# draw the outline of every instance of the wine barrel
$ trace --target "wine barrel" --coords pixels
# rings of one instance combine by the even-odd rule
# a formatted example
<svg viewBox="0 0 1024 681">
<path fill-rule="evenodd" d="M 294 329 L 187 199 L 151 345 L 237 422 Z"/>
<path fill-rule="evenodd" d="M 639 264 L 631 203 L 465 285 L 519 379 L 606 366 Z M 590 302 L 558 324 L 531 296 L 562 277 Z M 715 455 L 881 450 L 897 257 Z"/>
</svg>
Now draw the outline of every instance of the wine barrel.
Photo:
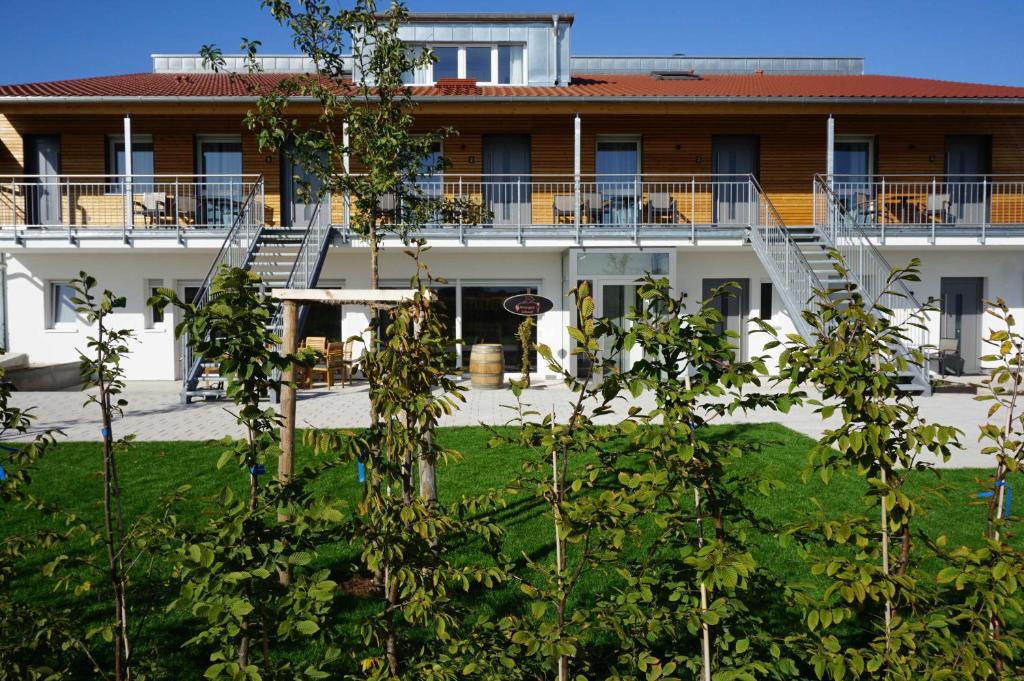
<svg viewBox="0 0 1024 681">
<path fill-rule="evenodd" d="M 504 387 L 504 369 L 503 348 L 502 344 L 478 344 L 473 346 L 470 358 L 470 375 L 472 389 L 499 389 Z"/>
</svg>

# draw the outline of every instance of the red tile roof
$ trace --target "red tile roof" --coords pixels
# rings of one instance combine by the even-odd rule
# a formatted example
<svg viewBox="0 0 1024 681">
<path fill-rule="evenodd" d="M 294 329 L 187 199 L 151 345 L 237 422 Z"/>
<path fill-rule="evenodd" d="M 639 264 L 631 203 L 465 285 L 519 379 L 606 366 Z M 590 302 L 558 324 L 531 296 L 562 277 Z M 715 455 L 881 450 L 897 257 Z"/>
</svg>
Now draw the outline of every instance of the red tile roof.
<svg viewBox="0 0 1024 681">
<path fill-rule="evenodd" d="M 555 98 L 590 97 L 594 98 L 777 99 L 1024 99 L 1024 88 L 879 75 L 716 75 L 693 79 L 662 79 L 648 75 L 614 75 L 583 74 L 575 76 L 568 87 L 511 87 L 479 86 L 475 88 L 420 86 L 412 88 L 416 97 Z M 252 94 L 246 83 L 224 74 L 164 74 L 142 73 L 47 82 L 0 86 L 0 98 L 39 97 L 115 97 L 138 98 L 242 97 Z M 253 77 L 257 87 L 268 87 L 289 77 L 285 74 L 261 74 Z"/>
</svg>

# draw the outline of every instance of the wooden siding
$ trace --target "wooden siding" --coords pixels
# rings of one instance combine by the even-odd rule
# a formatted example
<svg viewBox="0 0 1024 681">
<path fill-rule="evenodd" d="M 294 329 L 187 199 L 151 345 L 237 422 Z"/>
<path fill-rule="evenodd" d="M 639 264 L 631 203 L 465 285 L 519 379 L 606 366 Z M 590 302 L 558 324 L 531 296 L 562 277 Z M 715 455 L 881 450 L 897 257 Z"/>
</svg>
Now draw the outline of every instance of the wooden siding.
<svg viewBox="0 0 1024 681">
<path fill-rule="evenodd" d="M 583 113 L 582 172 L 593 173 L 598 135 L 638 135 L 642 144 L 642 172 L 675 176 L 712 173 L 712 138 L 717 135 L 757 135 L 760 145 L 759 180 L 787 224 L 800 225 L 812 221 L 812 176 L 825 171 L 826 117 L 821 114 L 654 114 L 620 115 Z M 992 136 L 992 173 L 1024 175 L 1024 115 L 1003 116 L 854 114 L 836 113 L 836 134 L 875 135 L 879 174 L 942 173 L 945 135 L 980 134 Z M 458 133 L 444 142 L 444 152 L 451 165 L 449 176 L 481 174 L 484 134 L 530 134 L 532 171 L 536 175 L 570 175 L 573 170 L 573 115 L 530 113 L 515 115 L 493 113 L 455 116 L 424 114 L 417 119 L 421 132 L 452 125 Z M 140 115 L 133 115 L 133 132 L 154 136 L 155 171 L 159 174 L 190 174 L 194 172 L 194 137 L 199 134 L 240 134 L 243 142 L 243 172 L 265 176 L 268 221 L 272 224 L 280 223 L 280 158 L 258 152 L 255 136 L 241 126 L 241 115 Z M 13 112 L 0 116 L 0 178 L 23 173 L 23 136 L 29 134 L 60 133 L 62 142 L 62 170 L 66 173 L 101 174 L 105 173 L 106 135 L 122 133 L 122 118 L 112 115 L 79 116 Z M 698 191 L 696 196 L 674 194 L 687 220 L 709 221 L 710 193 Z M 554 185 L 533 194 L 533 221 L 550 224 L 554 197 L 565 189 Z M 994 196 L 993 217 L 1003 210 L 1000 197 Z M 336 220 L 341 214 L 341 201 L 336 199 L 333 208 Z M 686 205 L 705 206 L 690 216 Z"/>
</svg>

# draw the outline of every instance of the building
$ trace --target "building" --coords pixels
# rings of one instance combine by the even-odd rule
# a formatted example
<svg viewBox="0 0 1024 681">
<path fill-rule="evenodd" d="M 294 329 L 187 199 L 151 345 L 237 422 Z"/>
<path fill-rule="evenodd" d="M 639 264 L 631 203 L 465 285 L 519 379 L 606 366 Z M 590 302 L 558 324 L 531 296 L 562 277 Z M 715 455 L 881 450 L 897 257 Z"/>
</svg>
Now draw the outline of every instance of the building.
<svg viewBox="0 0 1024 681">
<path fill-rule="evenodd" d="M 402 38 L 434 50 L 438 63 L 409 76 L 423 131 L 451 125 L 459 131 L 437 151 L 451 163 L 443 177 L 427 178 L 434 190 L 479 203 L 487 212 L 486 224 L 433 224 L 427 227 L 432 271 L 450 282 L 438 292 L 451 311 L 453 336 L 463 339 L 462 362 L 475 342 L 504 342 L 508 372 L 519 372 L 513 318 L 500 308 L 505 296 L 530 290 L 555 299 L 556 307 L 539 319 L 538 339 L 568 361 L 573 313 L 565 292 L 581 280 L 591 281 L 599 314 L 621 318 L 635 299 L 635 279 L 646 270 L 666 276 L 695 303 L 723 281 L 739 281 L 740 291 L 723 309 L 746 354 L 761 352 L 764 338 L 748 332 L 744 320 L 758 314 L 787 332 L 804 330 L 798 314 L 812 287 L 829 284 L 824 249 L 836 246 L 848 256 L 858 285 L 875 293 L 890 265 L 920 257 L 923 277 L 897 306 L 908 315 L 921 303 L 938 299 L 942 310 L 913 341 L 957 345 L 970 371 L 978 371 L 983 331 L 982 299 L 1000 297 L 1020 313 L 1024 301 L 1024 88 L 864 74 L 864 60 L 850 57 L 789 57 L 577 56 L 571 50 L 574 17 L 561 15 L 414 15 Z M 4 344 L 38 364 L 74 361 L 88 331 L 69 306 L 67 282 L 83 269 L 129 299 L 122 323 L 138 330 L 138 343 L 127 365 L 129 379 L 144 380 L 188 379 L 193 365 L 173 339 L 173 312 L 156 317 L 143 303 L 156 286 L 172 286 L 188 297 L 197 294 L 219 254 L 293 283 L 364 288 L 369 280 L 365 247 L 348 232 L 346 199 L 335 196 L 318 208 L 297 197 L 288 160 L 262 152 L 240 121 L 253 101 L 241 84 L 205 70 L 195 55 L 154 55 L 152 73 L 0 86 L 0 250 L 4 255 Z M 306 332 L 345 338 L 365 328 L 364 309 L 313 310 Z M 264 56 L 262 78 L 270 81 L 311 68 L 302 56 Z M 411 271 L 397 246 L 384 254 L 381 274 L 388 284 L 402 285 Z M 400 199 L 389 207 L 400 220 Z"/>
</svg>

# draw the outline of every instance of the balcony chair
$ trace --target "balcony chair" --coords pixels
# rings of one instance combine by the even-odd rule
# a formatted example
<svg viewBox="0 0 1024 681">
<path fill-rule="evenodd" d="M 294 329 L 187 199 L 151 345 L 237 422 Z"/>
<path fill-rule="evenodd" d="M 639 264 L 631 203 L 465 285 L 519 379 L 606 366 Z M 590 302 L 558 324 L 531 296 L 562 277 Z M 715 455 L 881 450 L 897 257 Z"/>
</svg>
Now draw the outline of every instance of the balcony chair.
<svg viewBox="0 0 1024 681">
<path fill-rule="evenodd" d="M 862 192 L 855 192 L 854 199 L 853 216 L 856 223 L 862 225 L 869 225 L 874 224 L 876 216 L 876 205 L 874 199 L 866 193 Z"/>
<path fill-rule="evenodd" d="M 925 216 L 929 222 L 943 224 L 947 224 L 952 222 L 953 214 L 950 209 L 951 203 L 949 194 L 931 194 L 926 197 Z"/>
<path fill-rule="evenodd" d="M 182 221 L 189 224 L 195 224 L 196 220 L 197 206 L 197 202 L 195 196 L 178 196 L 175 200 L 175 212 L 180 223 Z"/>
<path fill-rule="evenodd" d="M 146 224 L 150 226 L 158 225 L 163 221 L 167 214 L 166 209 L 166 195 L 162 192 L 144 192 L 141 196 L 141 215 L 146 220 Z"/>
<path fill-rule="evenodd" d="M 575 195 L 555 195 L 553 201 L 553 220 L 554 224 L 559 224 L 561 219 L 565 218 L 572 222 L 575 218 L 575 209 L 574 205 L 575 199 Z"/>
<path fill-rule="evenodd" d="M 649 193 L 645 214 L 645 222 L 652 224 L 660 222 L 666 222 L 672 224 L 677 222 L 678 213 L 675 201 L 671 194 L 666 192 Z"/>
<path fill-rule="evenodd" d="M 378 211 L 384 219 L 392 223 L 397 223 L 399 220 L 399 215 L 400 203 L 397 194 L 389 192 L 381 195 L 378 201 Z"/>
<path fill-rule="evenodd" d="M 598 192 L 589 192 L 580 194 L 581 211 L 581 215 L 587 218 L 587 223 L 594 224 L 602 222 L 602 218 L 604 211 L 605 200 L 602 194 Z"/>
</svg>

